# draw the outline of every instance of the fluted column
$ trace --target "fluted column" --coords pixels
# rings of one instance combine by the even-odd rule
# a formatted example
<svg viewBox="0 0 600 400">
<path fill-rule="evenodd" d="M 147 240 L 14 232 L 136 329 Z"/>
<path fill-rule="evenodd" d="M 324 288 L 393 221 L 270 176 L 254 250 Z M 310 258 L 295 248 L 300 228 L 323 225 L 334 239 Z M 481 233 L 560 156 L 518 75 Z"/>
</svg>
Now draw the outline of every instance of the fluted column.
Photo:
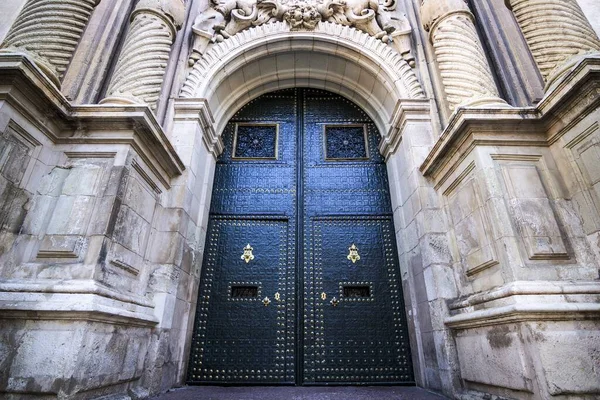
<svg viewBox="0 0 600 400">
<path fill-rule="evenodd" d="M 159 95 L 171 50 L 177 31 L 182 25 L 184 17 L 184 5 L 182 0 L 141 0 L 136 7 L 131 16 L 131 22 L 126 39 L 109 86 L 106 98 L 100 103 L 135 104 L 146 104 L 155 109 Z"/>
<path fill-rule="evenodd" d="M 11 28 L 1 46 L 3 52 L 15 52 L 26 53 L 44 72 L 56 85 L 60 86 L 60 81 L 71 60 L 85 28 L 95 7 L 101 0 L 28 0 Z"/>
<path fill-rule="evenodd" d="M 474 23 L 474 17 L 464 0 L 423 0 L 421 10 L 422 20 L 425 28 L 430 34 L 430 39 L 434 49 L 449 107 L 451 111 L 462 105 L 508 106 L 505 101 L 501 99 Z"/>
<path fill-rule="evenodd" d="M 582 56 L 600 51 L 600 41 L 576 0 L 506 0 L 507 6 L 512 9 L 529 47 L 547 85 L 547 90 L 559 78 L 571 68 Z"/>
</svg>

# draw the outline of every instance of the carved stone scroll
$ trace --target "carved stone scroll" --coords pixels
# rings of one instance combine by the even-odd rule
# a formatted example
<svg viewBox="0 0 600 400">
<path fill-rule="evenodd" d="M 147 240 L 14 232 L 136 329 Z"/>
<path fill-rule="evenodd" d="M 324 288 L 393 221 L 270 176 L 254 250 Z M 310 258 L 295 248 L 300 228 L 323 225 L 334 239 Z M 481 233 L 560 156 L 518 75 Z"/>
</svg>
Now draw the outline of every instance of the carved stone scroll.
<svg viewBox="0 0 600 400">
<path fill-rule="evenodd" d="M 576 0 L 506 0 L 507 7 L 511 8 L 515 16 L 548 88 L 577 62 L 580 56 L 600 51 L 600 40 L 584 14 Z"/>
<path fill-rule="evenodd" d="M 500 97 L 493 76 L 474 23 L 474 17 L 464 0 L 423 0 L 421 10 L 422 18 L 425 29 L 430 32 L 430 39 L 433 45 L 449 107 L 452 112 L 460 106 L 469 105 L 508 106 Z"/>
<path fill-rule="evenodd" d="M 110 83 L 106 98 L 100 103 L 135 104 L 148 104 L 152 109 L 156 106 L 171 50 L 178 28 L 182 25 L 184 17 L 184 3 L 180 0 L 141 0 L 136 7 L 131 16 L 131 22 L 122 51 Z"/>
<path fill-rule="evenodd" d="M 60 86 L 60 80 L 70 63 L 76 48 L 87 25 L 93 10 L 100 0 L 29 0 L 24 6 L 0 47 L 5 51 L 26 53 L 57 87 Z"/>
</svg>

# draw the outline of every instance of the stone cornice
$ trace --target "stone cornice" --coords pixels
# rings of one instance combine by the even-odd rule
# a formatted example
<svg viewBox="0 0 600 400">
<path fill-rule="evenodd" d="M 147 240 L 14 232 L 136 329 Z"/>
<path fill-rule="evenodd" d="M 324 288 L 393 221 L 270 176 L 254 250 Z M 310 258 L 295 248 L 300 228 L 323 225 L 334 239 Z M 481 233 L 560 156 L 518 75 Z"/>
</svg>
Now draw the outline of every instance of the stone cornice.
<svg viewBox="0 0 600 400">
<path fill-rule="evenodd" d="M 382 137 L 379 148 L 380 152 L 386 159 L 395 152 L 402 139 L 402 134 L 407 123 L 416 122 L 430 121 L 430 104 L 429 100 L 424 99 L 422 100 L 399 100 L 396 105 L 393 114 L 390 119 L 389 123 L 390 127 L 387 133 Z"/>
<path fill-rule="evenodd" d="M 461 107 L 452 115 L 447 126 L 420 168 L 424 175 L 438 179 L 441 172 L 449 164 L 466 157 L 477 145 L 500 146 L 549 146 L 567 132 L 569 128 L 600 106 L 600 58 L 594 57 L 582 60 L 536 107 L 526 108 L 477 108 Z"/>
<path fill-rule="evenodd" d="M 206 99 L 176 99 L 174 103 L 175 114 L 174 121 L 196 121 L 201 127 L 203 141 L 213 156 L 217 157 L 223 151 L 224 147 L 221 137 L 217 133 L 215 129 L 215 120 L 208 103 Z"/>
<path fill-rule="evenodd" d="M 56 144 L 130 144 L 155 172 L 164 185 L 168 188 L 170 179 L 180 175 L 185 167 L 151 110 L 147 106 L 135 105 L 72 105 L 40 70 L 35 64 L 22 54 L 0 54 L 0 99 L 5 101 L 18 110 L 51 141 Z"/>
<path fill-rule="evenodd" d="M 554 303 L 540 302 L 529 304 L 518 304 L 475 311 L 457 315 L 448 318 L 444 321 L 447 326 L 454 329 L 468 329 L 486 326 L 533 321 L 571 321 L 581 319 L 600 319 L 600 304 L 596 303 L 571 303 L 563 302 Z"/>
<path fill-rule="evenodd" d="M 449 304 L 450 310 L 458 310 L 473 307 L 473 308 L 492 301 L 496 301 L 514 296 L 549 295 L 600 295 L 600 282 L 586 281 L 577 282 L 559 281 L 515 281 L 482 293 L 477 293 L 467 297 L 459 299 Z"/>
</svg>

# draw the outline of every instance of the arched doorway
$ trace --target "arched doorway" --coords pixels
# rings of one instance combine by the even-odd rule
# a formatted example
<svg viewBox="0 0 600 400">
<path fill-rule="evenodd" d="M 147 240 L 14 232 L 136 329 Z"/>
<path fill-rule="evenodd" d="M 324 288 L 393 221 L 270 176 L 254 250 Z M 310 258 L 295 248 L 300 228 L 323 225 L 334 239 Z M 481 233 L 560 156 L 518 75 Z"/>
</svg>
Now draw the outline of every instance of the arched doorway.
<svg viewBox="0 0 600 400">
<path fill-rule="evenodd" d="M 263 95 L 247 104 L 232 117 L 223 134 L 224 150 L 217 162 L 204 260 L 188 374 L 188 383 L 289 384 L 341 384 L 414 383 L 398 264 L 386 166 L 378 151 L 380 136 L 376 126 L 363 110 L 345 98 L 322 90 L 297 88 L 278 91 Z"/>
</svg>

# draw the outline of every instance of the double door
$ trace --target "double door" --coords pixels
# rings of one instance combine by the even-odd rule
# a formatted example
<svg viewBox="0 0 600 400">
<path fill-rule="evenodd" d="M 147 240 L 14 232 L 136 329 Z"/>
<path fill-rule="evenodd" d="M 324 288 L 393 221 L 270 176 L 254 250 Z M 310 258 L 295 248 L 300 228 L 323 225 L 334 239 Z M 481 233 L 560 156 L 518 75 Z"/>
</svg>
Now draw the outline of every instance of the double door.
<svg viewBox="0 0 600 400">
<path fill-rule="evenodd" d="M 328 92 L 308 89 L 291 89 L 264 95 L 246 105 L 232 118 L 224 133 L 225 150 L 217 162 L 189 366 L 188 384 L 344 384 L 413 383 L 413 378 L 385 162 L 378 153 L 379 134 L 374 124 L 362 110 L 348 100 Z"/>
</svg>

